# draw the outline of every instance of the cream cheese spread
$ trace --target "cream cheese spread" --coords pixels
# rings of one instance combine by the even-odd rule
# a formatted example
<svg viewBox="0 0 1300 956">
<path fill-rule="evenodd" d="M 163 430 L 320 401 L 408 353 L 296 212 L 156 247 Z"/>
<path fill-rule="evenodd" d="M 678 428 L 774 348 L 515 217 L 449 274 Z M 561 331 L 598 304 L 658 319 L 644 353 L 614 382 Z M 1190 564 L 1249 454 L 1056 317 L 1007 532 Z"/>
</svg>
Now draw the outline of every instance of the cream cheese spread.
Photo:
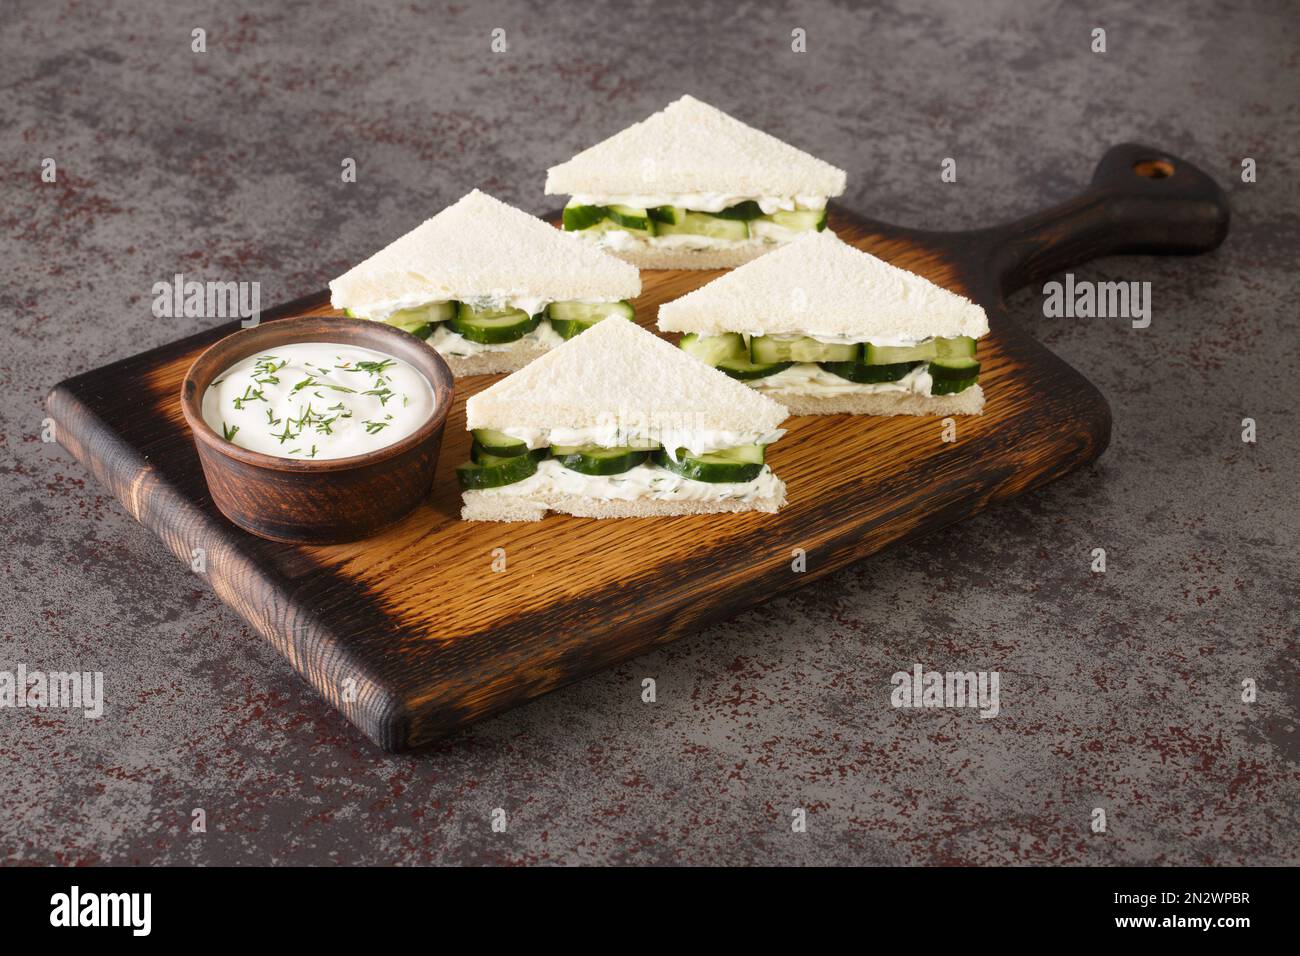
<svg viewBox="0 0 1300 956">
<path fill-rule="evenodd" d="M 622 473 L 609 476 L 589 476 L 566 468 L 553 458 L 539 462 L 536 473 L 524 480 L 496 488 L 481 490 L 477 494 L 530 498 L 549 493 L 567 494 L 602 500 L 633 501 L 637 500 L 734 501 L 749 503 L 761 498 L 776 498 L 778 507 L 785 503 L 784 485 L 766 465 L 757 477 L 747 482 L 705 482 L 684 478 L 654 464 L 642 464 Z"/>
<path fill-rule="evenodd" d="M 466 297 L 460 300 L 477 309 L 519 309 L 530 315 L 535 315 L 542 311 L 552 300 L 543 297 L 510 293 L 490 293 L 477 296 Z M 377 321 L 384 321 L 398 311 L 444 303 L 450 299 L 430 299 L 427 293 L 415 293 L 403 296 L 371 303 L 361 309 L 354 309 L 357 316 Z"/>
<path fill-rule="evenodd" d="M 742 202 L 753 201 L 757 203 L 765 216 L 780 211 L 792 211 L 796 209 L 818 210 L 825 209 L 828 197 L 811 195 L 781 196 L 742 196 L 719 193 L 697 193 L 693 194 L 635 194 L 599 196 L 590 194 L 576 195 L 571 198 L 569 205 L 621 205 L 640 209 L 662 206 L 672 206 L 698 212 L 717 213 Z"/>
<path fill-rule="evenodd" d="M 924 364 L 918 365 L 900 380 L 880 383 L 855 383 L 825 370 L 814 363 L 797 363 L 779 372 L 747 382 L 751 387 L 779 398 L 781 392 L 814 396 L 834 396 L 850 394 L 912 393 L 927 397 L 931 396 L 932 378 Z"/>
<path fill-rule="evenodd" d="M 564 343 L 564 339 L 554 329 L 549 320 L 543 318 L 537 327 L 519 339 L 504 343 L 492 344 L 484 344 L 471 341 L 453 330 L 445 324 L 439 325 L 425 342 L 443 356 L 469 357 L 491 352 L 508 351 L 520 347 L 542 349 L 550 349 Z"/>
<path fill-rule="evenodd" d="M 828 335 L 792 330 L 770 331 L 746 331 L 740 333 L 745 339 L 747 345 L 753 337 L 766 337 L 777 340 L 786 339 L 809 338 L 825 344 L 860 344 L 863 340 L 862 335 Z M 914 337 L 873 334 L 870 340 L 871 344 L 884 347 L 912 347 L 931 340 L 934 336 Z"/>
<path fill-rule="evenodd" d="M 615 415 L 608 420 L 587 428 L 500 428 L 504 434 L 523 442 L 531 449 L 547 446 L 572 446 L 593 445 L 610 448 L 627 447 L 653 447 L 661 445 L 675 462 L 678 450 L 683 448 L 695 456 L 727 448 L 755 444 L 768 445 L 780 439 L 785 433 L 784 428 L 765 433 L 681 428 L 671 423 L 650 426 L 621 423 Z"/>
</svg>

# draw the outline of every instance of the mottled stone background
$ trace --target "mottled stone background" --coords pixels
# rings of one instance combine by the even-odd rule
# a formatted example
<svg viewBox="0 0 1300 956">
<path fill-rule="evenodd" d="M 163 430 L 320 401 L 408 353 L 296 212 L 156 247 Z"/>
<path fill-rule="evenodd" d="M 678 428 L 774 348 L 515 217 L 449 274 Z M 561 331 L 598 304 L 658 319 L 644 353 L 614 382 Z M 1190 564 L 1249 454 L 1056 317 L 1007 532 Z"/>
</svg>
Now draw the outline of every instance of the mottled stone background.
<svg viewBox="0 0 1300 956">
<path fill-rule="evenodd" d="M 108 711 L 98 723 L 60 712 L 0 711 L 0 859 L 21 863 L 1281 863 L 1297 861 L 1297 517 L 1300 199 L 1300 8 L 1284 2 L 1165 4 L 898 3 L 690 4 L 227 3 L 6 0 L 0 31 L 3 271 L 0 298 L 0 667 L 104 670 Z M 1137 138 L 1188 157 L 1221 179 L 1235 207 L 1232 235 L 1217 254 L 1189 259 L 1110 258 L 1076 270 L 1081 279 L 1151 280 L 1156 304 L 1152 328 L 1139 333 L 1116 321 L 1043 319 L 1037 291 L 1013 299 L 1013 315 L 1102 388 L 1115 412 L 1113 444 L 1098 464 L 1040 491 L 470 730 L 418 756 L 378 754 L 60 448 L 40 442 L 43 395 L 57 380 L 199 330 L 203 320 L 152 318 L 149 287 L 179 270 L 193 277 L 261 281 L 265 306 L 312 290 L 475 185 L 540 214 L 544 168 L 660 107 L 687 91 L 849 170 L 847 205 L 884 220 L 941 229 L 981 226 L 1036 210 L 1077 190 L 1108 145 Z M 891 709 L 889 675 L 912 666 L 1001 671 L 1002 715 Z M 658 678 L 658 704 L 639 702 L 642 677 Z M 791 833 L 790 808 L 808 808 L 808 833 Z M 959 182 L 940 184 L 938 163 L 956 157 Z M 507 30 L 508 54 L 489 53 L 491 28 Z M 1258 445 L 1239 440 L 1243 416 L 1258 420 Z M 40 183 L 41 158 L 57 159 L 58 184 Z M 340 183 L 343 156 L 358 159 L 358 183 Z M 1241 157 L 1258 160 L 1258 183 L 1240 182 Z M 1092 27 L 1107 29 L 1108 53 L 1089 52 Z M 1107 549 L 1108 573 L 1089 573 L 1092 548 Z M 807 30 L 808 54 L 789 52 L 792 28 Z M 192 808 L 206 809 L 208 833 L 188 832 Z M 492 808 L 508 810 L 508 833 L 490 832 Z M 192 28 L 207 29 L 208 53 L 190 52 Z M 1258 703 L 1240 702 L 1243 678 L 1259 682 Z M 1104 836 L 1088 830 L 1094 806 L 1108 813 Z"/>
</svg>

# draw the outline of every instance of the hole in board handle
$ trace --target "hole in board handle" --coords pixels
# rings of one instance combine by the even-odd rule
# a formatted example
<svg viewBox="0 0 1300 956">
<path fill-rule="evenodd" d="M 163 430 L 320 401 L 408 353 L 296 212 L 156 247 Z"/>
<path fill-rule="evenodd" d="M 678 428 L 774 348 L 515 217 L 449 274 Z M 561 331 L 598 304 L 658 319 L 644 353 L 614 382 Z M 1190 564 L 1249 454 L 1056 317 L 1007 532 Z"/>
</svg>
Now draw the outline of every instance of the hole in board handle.
<svg viewBox="0 0 1300 956">
<path fill-rule="evenodd" d="M 1144 160 L 1134 163 L 1133 170 L 1137 175 L 1154 179 L 1167 178 L 1173 176 L 1175 171 L 1174 165 L 1167 160 L 1157 159 L 1155 160 Z"/>
</svg>

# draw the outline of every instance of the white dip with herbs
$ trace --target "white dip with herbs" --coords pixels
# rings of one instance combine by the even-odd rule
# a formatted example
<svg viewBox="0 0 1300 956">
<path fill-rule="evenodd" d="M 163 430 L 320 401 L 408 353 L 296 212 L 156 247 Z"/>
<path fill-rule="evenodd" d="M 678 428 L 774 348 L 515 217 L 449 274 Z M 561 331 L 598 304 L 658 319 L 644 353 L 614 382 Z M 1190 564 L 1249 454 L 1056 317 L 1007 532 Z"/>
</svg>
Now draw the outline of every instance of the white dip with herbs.
<svg viewBox="0 0 1300 956">
<path fill-rule="evenodd" d="M 280 346 L 243 359 L 218 376 L 205 392 L 201 411 L 205 422 L 227 440 L 243 448 L 284 458 L 327 460 L 363 454 L 393 444 L 419 429 L 433 413 L 433 392 L 426 378 L 408 363 L 371 349 L 327 343 L 299 343 Z"/>
</svg>

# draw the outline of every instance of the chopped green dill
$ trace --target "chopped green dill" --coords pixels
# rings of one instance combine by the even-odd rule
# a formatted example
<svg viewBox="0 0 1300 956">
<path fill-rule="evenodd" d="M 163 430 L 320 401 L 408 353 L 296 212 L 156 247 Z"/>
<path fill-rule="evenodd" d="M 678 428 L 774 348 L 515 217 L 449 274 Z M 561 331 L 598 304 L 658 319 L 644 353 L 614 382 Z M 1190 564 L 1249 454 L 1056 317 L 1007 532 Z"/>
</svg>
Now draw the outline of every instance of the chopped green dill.
<svg viewBox="0 0 1300 956">
<path fill-rule="evenodd" d="M 229 426 L 223 420 L 222 425 L 224 439 L 229 442 L 233 442 L 233 439 L 239 430 L 239 425 Z"/>
<path fill-rule="evenodd" d="M 389 423 L 388 421 L 364 421 L 363 424 L 368 434 L 376 434 L 385 427 L 387 427 Z"/>
<path fill-rule="evenodd" d="M 253 379 L 258 385 L 279 384 L 281 380 L 274 374 L 288 365 L 287 359 L 276 364 L 274 356 L 258 358 L 253 371 Z"/>
<path fill-rule="evenodd" d="M 302 380 L 293 387 L 292 392 L 296 393 L 304 388 L 310 387 L 331 389 L 335 391 L 347 393 L 355 393 L 355 389 L 344 386 L 317 380 L 314 375 L 309 375 L 306 379 Z"/>
<path fill-rule="evenodd" d="M 260 389 L 254 390 L 252 386 L 248 385 L 243 396 L 238 398 L 233 399 L 233 404 L 236 410 L 242 411 L 246 403 L 252 401 L 266 401 L 265 397 Z"/>
</svg>

